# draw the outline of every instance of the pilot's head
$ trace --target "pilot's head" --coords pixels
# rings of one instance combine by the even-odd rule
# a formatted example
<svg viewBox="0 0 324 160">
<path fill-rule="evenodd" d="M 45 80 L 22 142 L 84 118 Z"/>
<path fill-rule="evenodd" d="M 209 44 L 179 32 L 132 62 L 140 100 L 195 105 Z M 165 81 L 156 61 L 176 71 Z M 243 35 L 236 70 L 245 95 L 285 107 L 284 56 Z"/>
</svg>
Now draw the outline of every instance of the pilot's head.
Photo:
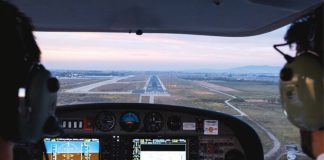
<svg viewBox="0 0 324 160">
<path fill-rule="evenodd" d="M 293 23 L 288 30 L 285 36 L 285 40 L 289 45 L 296 44 L 296 55 L 293 60 L 286 63 L 280 74 L 280 92 L 283 106 L 288 118 L 294 125 L 300 129 L 303 149 L 308 155 L 316 157 L 320 153 L 324 153 L 324 144 L 323 140 L 324 136 L 324 113 L 323 94 L 324 90 L 323 85 L 324 85 L 323 66 L 323 5 L 315 13 Z M 321 147 L 313 147 L 315 146 L 323 146 Z"/>
<path fill-rule="evenodd" d="M 285 35 L 285 40 L 289 45 L 296 44 L 296 55 L 292 61 L 287 63 L 281 71 L 280 76 L 281 79 L 280 84 L 281 97 L 283 104 L 283 106 L 287 114 L 289 120 L 300 129 L 310 131 L 324 128 L 324 124 L 323 88 L 324 81 L 323 76 L 323 63 L 322 59 L 323 51 L 323 14 L 314 14 L 300 20 L 292 24 Z"/>
<path fill-rule="evenodd" d="M 1 87 L 2 92 L 1 97 L 0 124 L 1 128 L 0 133 L 0 137 L 13 141 L 20 142 L 35 142 L 42 137 L 46 129 L 46 124 L 54 120 L 49 120 L 53 113 L 56 100 L 56 92 L 58 88 L 57 80 L 51 77 L 49 72 L 40 64 L 40 50 L 37 45 L 32 31 L 33 29 L 30 20 L 15 7 L 7 2 L 0 1 L 0 19 L 1 23 L 0 28 L 0 53 L 2 58 L 1 67 L 1 80 L 3 87 Z"/>
</svg>

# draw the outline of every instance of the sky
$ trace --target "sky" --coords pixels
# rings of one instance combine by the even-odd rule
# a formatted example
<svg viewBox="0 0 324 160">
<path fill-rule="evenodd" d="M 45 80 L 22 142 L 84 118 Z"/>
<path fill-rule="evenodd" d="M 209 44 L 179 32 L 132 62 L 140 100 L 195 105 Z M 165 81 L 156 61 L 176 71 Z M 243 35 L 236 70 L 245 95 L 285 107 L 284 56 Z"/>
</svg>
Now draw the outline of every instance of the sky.
<svg viewBox="0 0 324 160">
<path fill-rule="evenodd" d="M 77 32 L 73 33 L 69 32 L 34 32 L 38 44 L 42 52 L 41 61 L 48 69 L 71 69 L 94 70 L 132 70 L 139 71 L 143 70 L 158 71 L 179 71 L 190 70 L 213 69 L 224 69 L 250 65 L 260 65 L 283 66 L 285 62 L 282 56 L 273 49 L 273 44 L 282 43 L 284 34 L 288 27 L 284 27 L 274 31 L 260 35 L 248 37 L 229 37 L 205 36 L 178 34 L 144 34 L 140 36 L 135 34 L 123 33 L 113 33 Z"/>
</svg>

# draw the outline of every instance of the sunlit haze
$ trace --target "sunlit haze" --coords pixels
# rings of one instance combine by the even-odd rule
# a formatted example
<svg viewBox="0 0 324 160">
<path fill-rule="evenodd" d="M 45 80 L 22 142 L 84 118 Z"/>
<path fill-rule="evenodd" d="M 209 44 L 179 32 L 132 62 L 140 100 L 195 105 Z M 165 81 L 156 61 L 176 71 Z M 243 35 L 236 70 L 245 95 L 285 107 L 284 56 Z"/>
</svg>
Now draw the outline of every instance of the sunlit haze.
<svg viewBox="0 0 324 160">
<path fill-rule="evenodd" d="M 250 65 L 259 65 L 282 66 L 285 60 L 273 49 L 272 44 L 283 43 L 283 37 L 287 27 L 284 27 L 272 32 L 256 36 L 248 37 L 227 37 L 205 36 L 174 34 L 144 34 L 138 37 L 136 34 L 120 33 L 92 33 L 44 32 L 34 32 L 42 52 L 42 61 L 49 69 L 75 69 L 98 70 L 160 70 L 164 71 L 171 70 L 179 71 L 190 70 L 215 69 L 222 69 Z"/>
</svg>

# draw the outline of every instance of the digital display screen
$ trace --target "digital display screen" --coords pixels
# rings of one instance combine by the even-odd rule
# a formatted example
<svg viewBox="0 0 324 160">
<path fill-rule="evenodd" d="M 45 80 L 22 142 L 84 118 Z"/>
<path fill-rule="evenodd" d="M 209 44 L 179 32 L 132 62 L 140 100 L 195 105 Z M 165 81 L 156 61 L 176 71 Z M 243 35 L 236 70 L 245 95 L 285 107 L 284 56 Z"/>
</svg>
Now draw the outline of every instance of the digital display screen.
<svg viewBox="0 0 324 160">
<path fill-rule="evenodd" d="M 182 160 L 186 160 L 187 153 L 186 152 L 187 144 L 186 139 L 133 139 L 133 160 Z"/>
<path fill-rule="evenodd" d="M 47 155 L 49 159 L 50 160 L 99 160 L 99 139 L 91 138 L 88 139 L 84 138 L 46 138 L 45 137 L 44 142 L 46 149 Z M 42 160 L 46 160 L 45 156 Z"/>
</svg>

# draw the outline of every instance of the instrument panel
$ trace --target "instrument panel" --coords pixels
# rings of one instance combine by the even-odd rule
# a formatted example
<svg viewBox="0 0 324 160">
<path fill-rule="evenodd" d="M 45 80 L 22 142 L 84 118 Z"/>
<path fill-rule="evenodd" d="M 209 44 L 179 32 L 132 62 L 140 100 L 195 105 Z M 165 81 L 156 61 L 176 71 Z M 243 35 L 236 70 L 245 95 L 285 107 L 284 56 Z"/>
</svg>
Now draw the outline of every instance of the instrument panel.
<svg viewBox="0 0 324 160">
<path fill-rule="evenodd" d="M 85 159 L 104 160 L 137 160 L 160 159 L 191 160 L 206 159 L 210 160 L 259 159 L 263 159 L 263 155 L 262 146 L 259 138 L 253 129 L 242 121 L 234 117 L 221 113 L 205 110 L 177 106 L 173 106 L 152 104 L 132 104 L 110 103 L 106 104 L 87 104 L 59 107 L 56 114 L 64 132 L 60 137 L 52 139 L 45 139 L 47 153 L 51 157 L 61 155 L 57 149 L 53 149 L 53 145 L 49 145 L 50 142 L 59 142 L 56 144 L 77 144 L 81 156 L 85 157 Z M 97 150 L 92 149 L 97 147 Z"/>
</svg>

